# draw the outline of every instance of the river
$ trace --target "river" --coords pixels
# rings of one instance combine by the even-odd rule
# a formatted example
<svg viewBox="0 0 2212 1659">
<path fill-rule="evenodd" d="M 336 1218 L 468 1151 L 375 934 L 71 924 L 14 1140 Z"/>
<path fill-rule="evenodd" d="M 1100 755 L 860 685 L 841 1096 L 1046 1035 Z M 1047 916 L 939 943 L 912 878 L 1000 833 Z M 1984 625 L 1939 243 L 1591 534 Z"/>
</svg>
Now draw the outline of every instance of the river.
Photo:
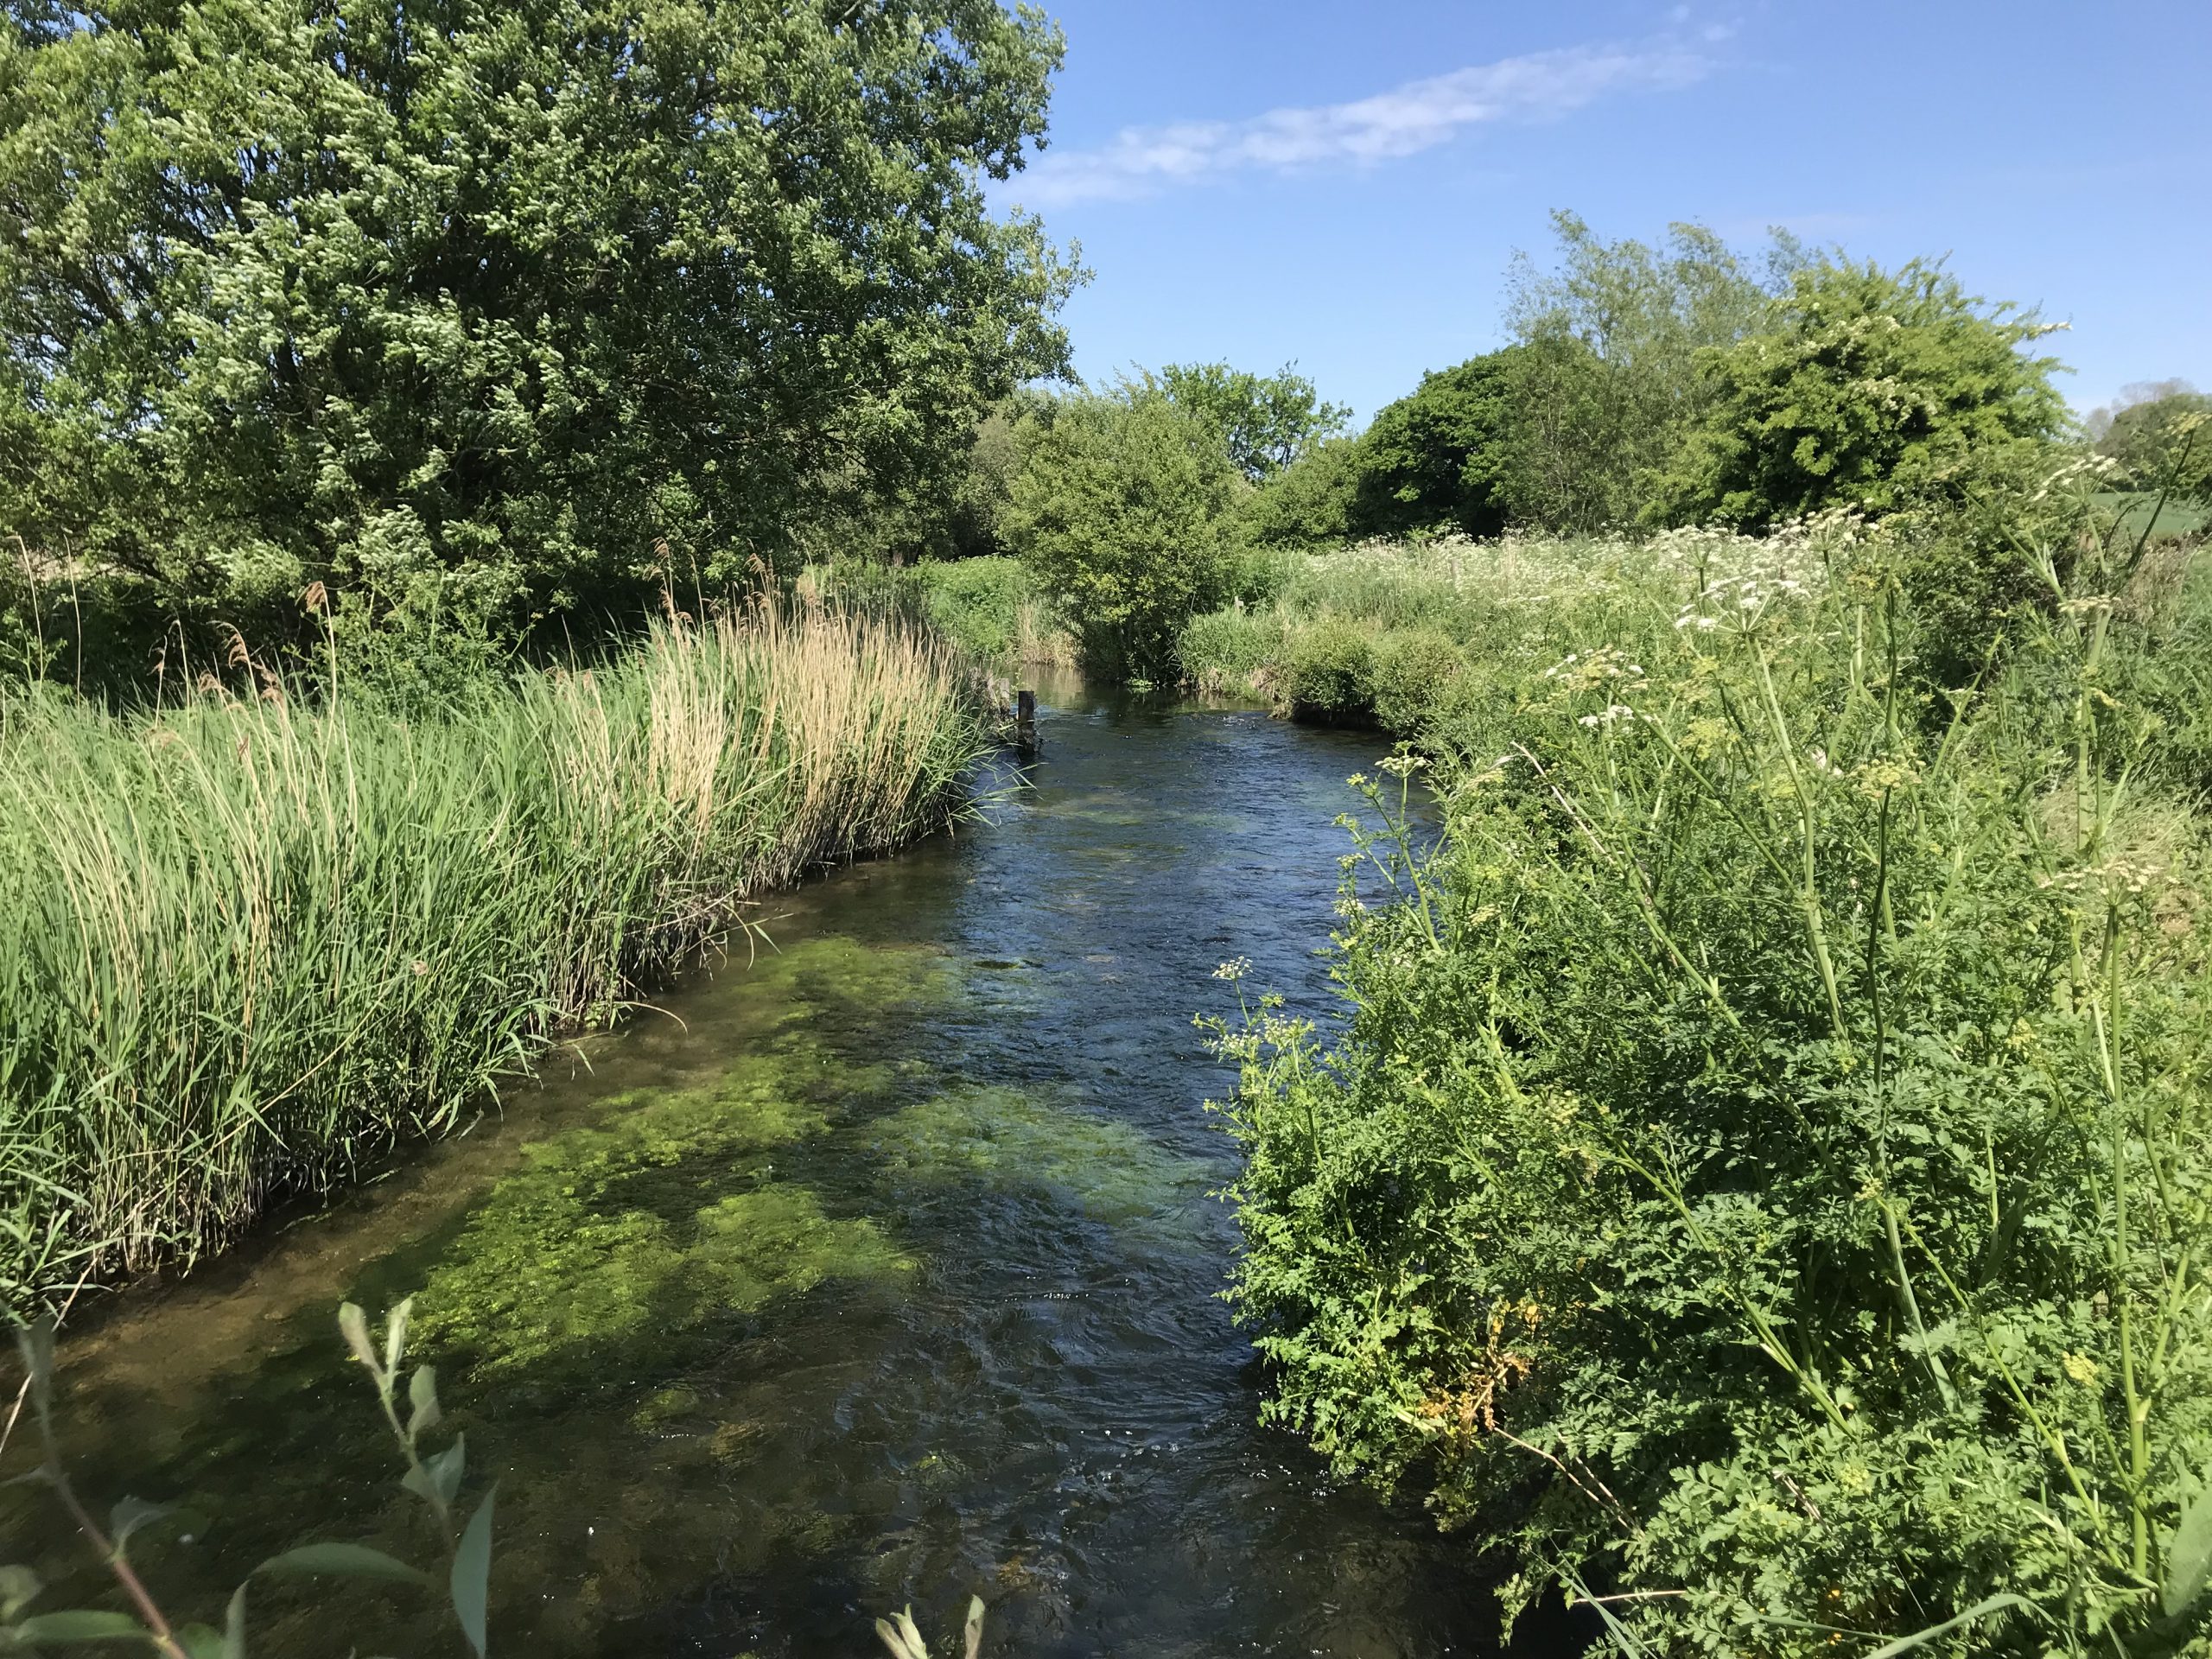
<svg viewBox="0 0 2212 1659">
<path fill-rule="evenodd" d="M 264 1554 L 307 1537 L 361 1538 L 424 1556 L 364 1374 L 344 1363 L 332 1311 L 347 1295 L 378 1310 L 410 1292 L 476 1471 L 498 1476 L 493 1648 L 540 1656 L 868 1654 L 873 1618 L 909 1603 L 939 1653 L 972 1592 L 988 1602 L 987 1654 L 1432 1656 L 1495 1651 L 1491 1581 L 1419 1510 L 1332 1479 L 1294 1437 L 1256 1424 L 1265 1378 L 1220 1295 L 1236 1233 L 1215 1191 L 1234 1174 L 1236 1148 L 1200 1104 L 1226 1084 L 1192 1016 L 1234 1006 L 1216 966 L 1236 956 L 1300 1009 L 1329 1007 L 1324 963 L 1351 772 L 1372 766 L 1382 740 L 1288 726 L 1259 713 L 1047 686 L 1039 756 L 955 835 L 836 874 L 763 908 L 766 944 L 735 950 L 615 1032 L 556 1054 L 495 1113 L 327 1208 L 297 1213 L 177 1285 L 129 1293 L 64 1342 L 65 1420 L 74 1471 L 88 1492 L 184 1499 L 187 1513 L 139 1549 L 150 1580 L 184 1617 L 216 1618 L 229 1584 Z M 256 1652 L 461 1650 L 409 1592 L 279 1586 L 255 1592 Z M 82 1595 L 101 1586 L 66 1566 L 79 1546 L 10 1497 L 17 1553 Z"/>
</svg>

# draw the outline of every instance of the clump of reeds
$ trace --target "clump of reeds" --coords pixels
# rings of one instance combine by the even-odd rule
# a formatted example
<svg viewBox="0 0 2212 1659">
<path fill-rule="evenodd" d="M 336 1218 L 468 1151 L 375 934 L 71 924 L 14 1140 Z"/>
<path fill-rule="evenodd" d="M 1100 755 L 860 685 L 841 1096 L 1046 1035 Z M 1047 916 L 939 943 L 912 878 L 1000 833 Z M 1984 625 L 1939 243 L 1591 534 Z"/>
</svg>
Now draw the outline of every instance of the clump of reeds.
<svg viewBox="0 0 2212 1659">
<path fill-rule="evenodd" d="M 334 696 L 309 709 L 267 682 L 241 696 L 213 681 L 153 715 L 124 718 L 31 687 L 0 696 L 0 1296 L 20 1314 L 72 1282 L 194 1256 L 250 1222 L 273 1194 L 337 1185 L 397 1140 L 438 1134 L 564 1025 L 607 1019 L 644 985 L 733 925 L 746 898 L 819 865 L 887 849 L 944 823 L 984 738 L 979 702 L 950 650 L 912 625 L 810 608 L 660 626 L 640 649 L 602 669 L 538 674 L 435 720 L 413 723 L 348 701 L 340 663 Z"/>
</svg>

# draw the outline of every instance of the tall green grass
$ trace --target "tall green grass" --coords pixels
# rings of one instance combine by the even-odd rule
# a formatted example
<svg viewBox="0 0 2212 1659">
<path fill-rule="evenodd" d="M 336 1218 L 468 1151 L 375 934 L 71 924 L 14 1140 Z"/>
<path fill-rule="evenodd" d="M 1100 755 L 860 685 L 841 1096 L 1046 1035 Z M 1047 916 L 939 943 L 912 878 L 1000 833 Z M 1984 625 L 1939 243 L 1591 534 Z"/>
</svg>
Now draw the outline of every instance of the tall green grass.
<svg viewBox="0 0 2212 1659">
<path fill-rule="evenodd" d="M 810 608 L 663 626 L 640 649 L 601 670 L 535 674 L 419 723 L 348 699 L 340 663 L 334 696 L 310 710 L 238 661 L 244 693 L 207 678 L 181 704 L 143 718 L 118 717 L 34 686 L 0 697 L 0 1292 L 10 1310 L 25 1313 L 75 1281 L 193 1257 L 238 1232 L 275 1196 L 340 1184 L 396 1141 L 443 1131 L 565 1024 L 607 1020 L 650 982 L 732 925 L 747 897 L 821 865 L 893 846 L 944 823 L 985 738 L 979 703 L 950 649 L 913 626 Z"/>
<path fill-rule="evenodd" d="M 1320 721 L 1374 724 L 1412 738 L 1460 716 L 1502 659 L 1534 659 L 1553 647 L 1569 648 L 1560 619 L 1604 607 L 1641 604 L 1649 570 L 1699 563 L 1722 570 L 1783 557 L 1815 563 L 1805 526 L 1764 543 L 1722 531 L 1676 531 L 1648 543 L 1607 537 L 1476 542 L 1454 537 L 1421 543 L 1374 541 L 1323 554 L 1278 554 L 1269 566 L 1262 597 L 1192 619 L 1181 633 L 1178 653 L 1185 682 L 1208 692 L 1243 692 L 1270 698 L 1282 713 Z"/>
</svg>

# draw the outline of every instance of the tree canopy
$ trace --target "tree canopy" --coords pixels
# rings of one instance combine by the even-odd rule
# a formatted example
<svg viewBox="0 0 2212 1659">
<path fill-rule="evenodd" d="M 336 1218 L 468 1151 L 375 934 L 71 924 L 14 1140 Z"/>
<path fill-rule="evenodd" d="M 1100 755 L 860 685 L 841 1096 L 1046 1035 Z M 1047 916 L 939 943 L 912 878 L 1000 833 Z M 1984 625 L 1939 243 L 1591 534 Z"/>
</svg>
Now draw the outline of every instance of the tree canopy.
<svg viewBox="0 0 2212 1659">
<path fill-rule="evenodd" d="M 1067 345 L 1052 315 L 1075 276 L 1031 218 L 990 213 L 982 181 L 1008 175 L 1041 136 L 1062 38 L 1037 12 L 982 0 L 660 0 L 642 10 L 593 1 L 225 0 L 198 6 L 6 0 L 0 33 L 0 524 L 43 559 L 154 578 L 163 592 L 232 606 L 322 580 L 342 601 L 512 612 L 590 602 L 669 576 L 715 575 L 779 556 L 820 478 L 856 473 L 888 492 L 953 464 L 984 409 L 1023 380 L 1062 371 Z"/>
<path fill-rule="evenodd" d="M 1424 374 L 1417 390 L 1380 410 L 1362 438 L 1359 474 L 1350 518 L 1363 534 L 1400 534 L 1416 529 L 1451 528 L 1472 536 L 1495 535 L 1504 528 L 1506 516 L 1499 478 L 1511 406 L 1512 377 L 1517 348 L 1509 348 Z"/>
<path fill-rule="evenodd" d="M 1694 369 L 1700 352 L 1732 343 L 1757 325 L 1771 284 L 1803 257 L 1789 237 L 1777 234 L 1763 271 L 1748 264 L 1712 230 L 1696 224 L 1675 223 L 1663 248 L 1626 238 L 1608 244 L 1575 214 L 1554 214 L 1559 251 L 1556 265 L 1541 270 L 1527 256 L 1517 256 L 1509 285 L 1507 321 L 1521 350 L 1512 359 L 1501 453 L 1492 470 L 1514 522 L 1566 531 L 1585 531 L 1634 523 L 1649 501 L 1651 484 L 1702 412 L 1707 395 Z"/>
<path fill-rule="evenodd" d="M 1318 444 L 1343 432 L 1350 411 L 1320 399 L 1314 384 L 1289 364 L 1273 375 L 1260 375 L 1219 363 L 1166 366 L 1157 380 L 1171 400 L 1217 426 L 1221 431 L 1231 461 L 1250 482 L 1259 483 L 1293 464 Z"/>
<path fill-rule="evenodd" d="M 2094 411 L 2088 425 L 2098 451 L 2118 462 L 2128 487 L 2200 498 L 2212 492 L 2212 397 L 2196 392 L 2186 381 L 2172 380 L 2126 389 L 2119 408 Z"/>
<path fill-rule="evenodd" d="M 1894 271 L 1840 259 L 1821 259 L 1797 270 L 1758 328 L 1732 346 L 1707 352 L 1702 360 L 1712 401 L 1665 486 L 1666 512 L 1676 519 L 1719 519 L 1755 528 L 1841 503 L 1878 512 L 1928 498 L 1996 463 L 2006 449 L 2050 440 L 2061 427 L 2064 409 L 2049 378 L 2055 364 L 2021 350 L 2047 331 L 2031 316 L 1978 301 L 1938 264 L 1916 260 Z"/>
</svg>

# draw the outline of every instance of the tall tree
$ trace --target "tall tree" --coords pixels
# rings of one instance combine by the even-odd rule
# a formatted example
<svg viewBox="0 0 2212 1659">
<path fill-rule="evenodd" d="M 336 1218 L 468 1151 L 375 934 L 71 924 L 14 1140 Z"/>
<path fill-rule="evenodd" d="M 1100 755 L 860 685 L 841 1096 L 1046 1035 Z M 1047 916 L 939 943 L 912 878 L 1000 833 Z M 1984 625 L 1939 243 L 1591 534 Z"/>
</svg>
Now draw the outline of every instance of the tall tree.
<svg viewBox="0 0 2212 1659">
<path fill-rule="evenodd" d="M 1696 369 L 1700 350 L 1732 342 L 1757 324 L 1768 289 L 1757 274 L 1713 232 L 1697 225 L 1675 224 L 1663 249 L 1630 239 L 1605 243 L 1575 214 L 1553 215 L 1560 248 L 1556 267 L 1541 270 L 1524 255 L 1516 258 L 1506 320 L 1522 349 L 1512 361 L 1508 449 L 1499 467 L 1499 485 L 1514 519 L 1560 531 L 1587 531 L 1634 521 L 1647 502 L 1650 485 L 1700 415 L 1705 397 Z M 1769 266 L 1785 270 L 1800 255 L 1795 243 L 1778 236 Z"/>
<path fill-rule="evenodd" d="M 858 467 L 890 487 L 950 464 L 992 399 L 1066 361 L 1053 311 L 1075 276 L 1030 218 L 993 216 L 982 186 L 1017 168 L 1041 136 L 1062 37 L 1036 10 L 978 0 L 423 0 L 0 1 L 0 525 L 42 554 L 156 577 L 167 591 L 231 604 L 319 579 L 352 598 L 512 610 L 582 603 L 660 576 L 775 558 L 816 478 Z"/>
<path fill-rule="evenodd" d="M 1360 441 L 1359 477 L 1351 513 L 1353 528 L 1363 534 L 1401 534 L 1411 530 L 1449 528 L 1476 536 L 1496 535 L 1504 528 L 1507 512 L 1499 478 L 1505 457 L 1520 347 L 1508 347 L 1424 376 L 1414 391 L 1381 410 Z"/>
<path fill-rule="evenodd" d="M 2212 397 L 2197 392 L 2186 380 L 2176 379 L 2124 387 L 2117 406 L 2094 411 L 2088 424 L 2099 452 L 2120 463 L 2123 484 L 2136 489 L 2201 499 L 2212 493 Z"/>
<path fill-rule="evenodd" d="M 1166 366 L 1157 379 L 1170 400 L 1214 424 L 1221 432 L 1231 460 L 1249 481 L 1259 483 L 1288 467 L 1318 444 L 1343 432 L 1350 411 L 1321 399 L 1313 381 L 1287 365 L 1273 375 L 1260 375 L 1215 363 Z"/>
</svg>

